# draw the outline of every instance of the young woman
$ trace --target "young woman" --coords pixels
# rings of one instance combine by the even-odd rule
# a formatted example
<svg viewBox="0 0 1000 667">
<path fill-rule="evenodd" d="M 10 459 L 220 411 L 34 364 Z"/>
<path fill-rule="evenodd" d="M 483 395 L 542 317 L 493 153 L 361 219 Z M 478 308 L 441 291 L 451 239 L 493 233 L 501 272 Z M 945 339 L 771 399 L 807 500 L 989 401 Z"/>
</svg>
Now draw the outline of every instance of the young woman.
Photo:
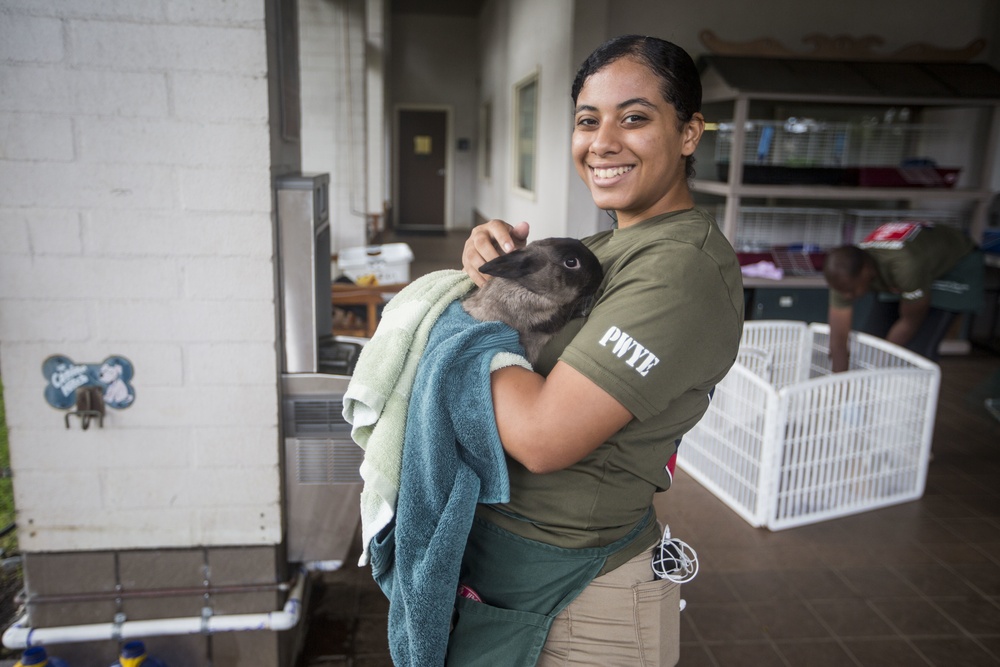
<svg viewBox="0 0 1000 667">
<path fill-rule="evenodd" d="M 601 260 L 605 277 L 589 315 L 574 320 L 546 346 L 534 372 L 512 367 L 492 373 L 492 389 L 498 429 L 508 460 L 512 499 L 507 505 L 481 505 L 463 561 L 462 582 L 470 599 L 460 599 L 447 663 L 457 665 L 672 665 L 678 661 L 679 586 L 655 575 L 650 562 L 661 532 L 653 508 L 653 494 L 669 487 L 678 442 L 707 410 L 710 391 L 733 364 L 743 327 L 742 279 L 735 254 L 710 215 L 695 207 L 688 185 L 695 150 L 704 130 L 699 74 L 689 55 L 674 44 L 651 37 L 623 36 L 603 44 L 583 64 L 572 87 L 576 118 L 571 151 L 578 171 L 597 205 L 615 215 L 615 229 L 583 239 Z M 527 242 L 528 226 L 493 220 L 474 229 L 463 251 L 464 270 L 480 285 L 486 280 L 476 267 Z"/>
</svg>

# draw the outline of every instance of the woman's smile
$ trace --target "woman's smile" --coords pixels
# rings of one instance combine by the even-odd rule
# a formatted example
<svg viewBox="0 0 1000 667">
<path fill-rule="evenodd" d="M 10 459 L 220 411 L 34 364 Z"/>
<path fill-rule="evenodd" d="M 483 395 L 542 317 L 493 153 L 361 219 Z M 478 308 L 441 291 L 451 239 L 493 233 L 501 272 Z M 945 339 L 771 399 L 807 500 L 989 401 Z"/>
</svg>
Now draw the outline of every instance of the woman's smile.
<svg viewBox="0 0 1000 667">
<path fill-rule="evenodd" d="M 595 184 L 600 185 L 615 182 L 622 176 L 632 171 L 633 167 L 631 164 L 627 166 L 607 167 L 600 167 L 592 166 L 591 168 L 594 178 Z"/>
</svg>

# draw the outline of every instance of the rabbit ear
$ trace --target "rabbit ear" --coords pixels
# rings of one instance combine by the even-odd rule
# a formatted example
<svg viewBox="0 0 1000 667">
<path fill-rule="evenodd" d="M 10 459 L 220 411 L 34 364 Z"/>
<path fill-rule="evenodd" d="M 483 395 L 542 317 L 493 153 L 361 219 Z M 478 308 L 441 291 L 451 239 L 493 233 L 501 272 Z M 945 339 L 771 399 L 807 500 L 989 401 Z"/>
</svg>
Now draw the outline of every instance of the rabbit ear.
<svg viewBox="0 0 1000 667">
<path fill-rule="evenodd" d="M 543 265 L 543 259 L 529 246 L 525 249 L 512 252 L 506 255 L 502 255 L 482 265 L 479 269 L 480 273 L 502 278 L 515 279 L 522 278 L 538 271 Z"/>
</svg>

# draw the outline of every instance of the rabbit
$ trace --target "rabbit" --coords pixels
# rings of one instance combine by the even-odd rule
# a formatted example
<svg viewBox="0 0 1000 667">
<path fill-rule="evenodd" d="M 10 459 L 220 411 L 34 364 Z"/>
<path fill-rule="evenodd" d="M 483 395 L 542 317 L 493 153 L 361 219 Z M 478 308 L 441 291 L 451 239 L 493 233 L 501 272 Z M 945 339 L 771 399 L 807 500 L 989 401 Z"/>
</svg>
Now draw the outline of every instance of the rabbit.
<svg viewBox="0 0 1000 667">
<path fill-rule="evenodd" d="M 597 257 L 579 240 L 568 238 L 549 238 L 530 243 L 525 247 L 487 262 L 478 269 L 481 273 L 493 276 L 484 286 L 474 291 L 463 300 L 463 308 L 474 318 L 482 321 L 499 320 L 517 330 L 528 361 L 534 365 L 544 344 L 575 315 L 586 308 L 603 280 L 603 270 Z"/>
</svg>

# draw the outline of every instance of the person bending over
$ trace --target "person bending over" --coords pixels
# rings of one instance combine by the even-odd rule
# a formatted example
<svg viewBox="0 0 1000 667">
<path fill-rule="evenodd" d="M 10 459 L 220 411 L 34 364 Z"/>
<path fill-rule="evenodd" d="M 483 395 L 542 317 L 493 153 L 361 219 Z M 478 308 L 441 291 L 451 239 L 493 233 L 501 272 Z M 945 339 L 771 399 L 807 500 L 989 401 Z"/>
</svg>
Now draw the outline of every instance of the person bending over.
<svg viewBox="0 0 1000 667">
<path fill-rule="evenodd" d="M 976 262 L 975 243 L 960 230 L 946 226 L 933 226 L 927 223 L 906 221 L 881 225 L 860 244 L 838 247 L 827 255 L 823 270 L 829 290 L 830 357 L 833 372 L 842 372 L 849 368 L 848 336 L 852 326 L 854 304 L 871 291 L 882 293 L 890 298 L 876 298 L 862 330 L 909 349 L 929 359 L 936 360 L 938 347 L 955 316 L 954 312 L 932 307 L 930 291 L 933 282 L 949 273 L 964 261 Z"/>
</svg>

